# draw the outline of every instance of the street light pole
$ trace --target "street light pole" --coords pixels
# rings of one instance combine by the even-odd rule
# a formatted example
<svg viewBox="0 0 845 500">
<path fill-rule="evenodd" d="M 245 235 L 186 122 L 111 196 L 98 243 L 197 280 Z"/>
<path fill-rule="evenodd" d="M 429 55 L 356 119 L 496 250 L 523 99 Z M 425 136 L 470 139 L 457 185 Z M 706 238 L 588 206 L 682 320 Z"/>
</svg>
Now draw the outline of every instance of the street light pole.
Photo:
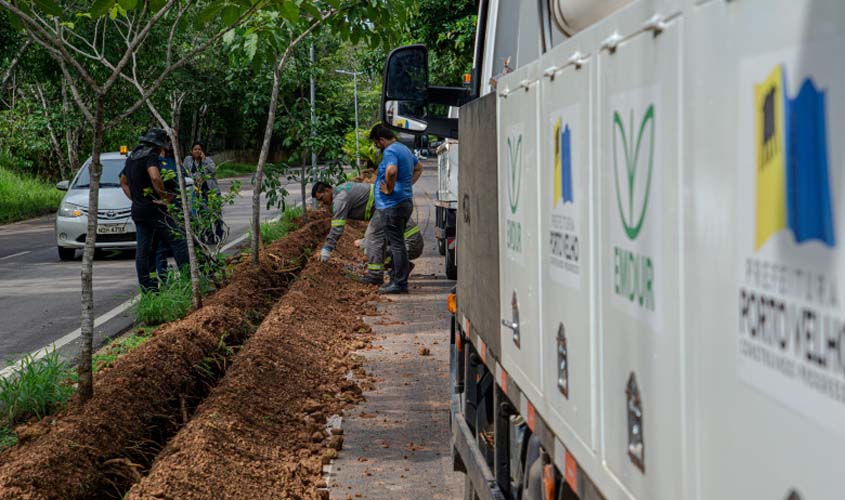
<svg viewBox="0 0 845 500">
<path fill-rule="evenodd" d="M 355 118 L 355 130 L 356 152 L 356 168 L 360 174 L 360 158 L 359 135 L 358 93 L 357 88 L 357 71 L 351 71 L 336 69 L 337 73 L 353 76 L 354 98 Z"/>
</svg>

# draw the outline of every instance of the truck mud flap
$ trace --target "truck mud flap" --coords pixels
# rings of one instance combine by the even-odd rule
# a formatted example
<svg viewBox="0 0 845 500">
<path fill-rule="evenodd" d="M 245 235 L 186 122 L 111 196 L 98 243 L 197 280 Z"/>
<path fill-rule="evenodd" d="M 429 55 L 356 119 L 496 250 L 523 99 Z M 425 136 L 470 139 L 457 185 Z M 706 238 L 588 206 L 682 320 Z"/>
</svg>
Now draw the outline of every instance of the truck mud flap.
<svg viewBox="0 0 845 500">
<path fill-rule="evenodd" d="M 453 393 L 451 401 L 452 446 L 461 461 L 479 499 L 484 500 L 507 500 L 498 486 L 492 472 L 487 464 L 481 451 L 475 442 L 475 438 L 466 423 L 460 410 L 460 396 Z"/>
</svg>

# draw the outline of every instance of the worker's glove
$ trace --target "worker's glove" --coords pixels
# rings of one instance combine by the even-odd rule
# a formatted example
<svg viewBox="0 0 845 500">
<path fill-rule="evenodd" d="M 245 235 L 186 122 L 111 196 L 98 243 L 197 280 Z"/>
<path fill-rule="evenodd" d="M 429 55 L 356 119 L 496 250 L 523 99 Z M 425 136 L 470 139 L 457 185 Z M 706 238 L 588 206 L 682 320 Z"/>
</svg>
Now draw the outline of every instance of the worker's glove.
<svg viewBox="0 0 845 500">
<path fill-rule="evenodd" d="M 324 247 L 321 250 L 320 254 L 320 258 L 321 262 L 328 262 L 331 254 L 331 252 L 328 248 Z"/>
</svg>

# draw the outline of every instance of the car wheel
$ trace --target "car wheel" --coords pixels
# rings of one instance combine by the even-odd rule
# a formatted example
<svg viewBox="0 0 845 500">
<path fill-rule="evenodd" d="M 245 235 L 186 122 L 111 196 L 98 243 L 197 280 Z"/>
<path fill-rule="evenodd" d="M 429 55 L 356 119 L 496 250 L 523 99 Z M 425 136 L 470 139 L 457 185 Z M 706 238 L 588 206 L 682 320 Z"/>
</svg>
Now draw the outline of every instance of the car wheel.
<svg viewBox="0 0 845 500">
<path fill-rule="evenodd" d="M 442 257 L 446 255 L 446 242 L 444 238 L 438 238 L 437 240 L 437 244 L 439 253 Z"/>
<path fill-rule="evenodd" d="M 76 248 L 68 248 L 57 246 L 58 253 L 60 260 L 65 261 L 75 260 Z"/>
</svg>

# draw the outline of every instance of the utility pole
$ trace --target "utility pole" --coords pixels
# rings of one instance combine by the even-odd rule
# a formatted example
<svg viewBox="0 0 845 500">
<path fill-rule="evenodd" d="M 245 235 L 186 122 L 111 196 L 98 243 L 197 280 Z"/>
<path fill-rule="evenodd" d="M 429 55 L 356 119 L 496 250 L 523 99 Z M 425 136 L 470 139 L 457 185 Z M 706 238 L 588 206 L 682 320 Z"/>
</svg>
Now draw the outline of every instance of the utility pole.
<svg viewBox="0 0 845 500">
<path fill-rule="evenodd" d="M 312 173 L 316 175 L 317 169 L 317 154 L 313 144 L 313 140 L 316 135 L 316 121 L 315 98 L 316 91 L 315 86 L 314 72 L 313 71 L 315 63 L 315 50 L 313 40 L 310 45 L 310 106 L 311 134 L 312 140 L 311 155 Z M 306 174 L 304 165 L 303 167 L 301 189 L 303 204 L 304 208 L 306 204 Z"/>
<path fill-rule="evenodd" d="M 356 168 L 358 173 L 360 174 L 360 158 L 359 135 L 358 136 L 359 126 L 358 101 L 357 82 L 357 71 L 335 70 L 337 73 L 349 75 L 353 76 L 354 97 L 355 127 L 356 155 Z"/>
</svg>

